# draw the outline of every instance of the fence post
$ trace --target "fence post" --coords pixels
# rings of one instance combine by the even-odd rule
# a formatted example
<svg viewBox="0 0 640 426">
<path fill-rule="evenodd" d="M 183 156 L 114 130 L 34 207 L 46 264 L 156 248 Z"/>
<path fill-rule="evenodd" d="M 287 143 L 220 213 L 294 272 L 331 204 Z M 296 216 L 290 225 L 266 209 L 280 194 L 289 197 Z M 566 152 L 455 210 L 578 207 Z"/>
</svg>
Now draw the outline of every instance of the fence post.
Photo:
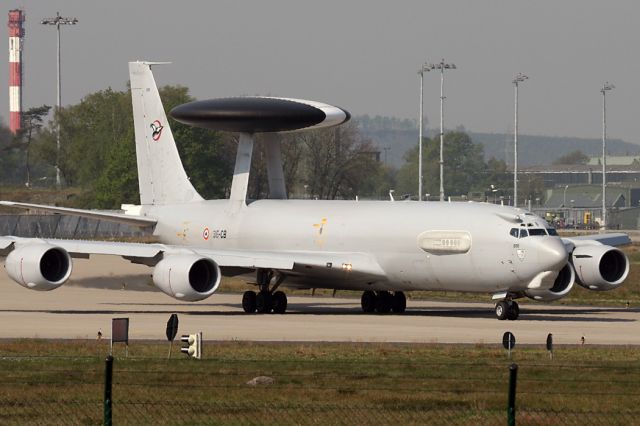
<svg viewBox="0 0 640 426">
<path fill-rule="evenodd" d="M 516 422 L 516 411 L 515 406 L 516 392 L 516 388 L 518 365 L 514 363 L 510 367 L 508 397 L 508 426 L 515 426 Z"/>
<path fill-rule="evenodd" d="M 112 426 L 112 384 L 113 366 L 113 362 L 114 358 L 110 355 L 106 357 L 105 378 L 104 405 L 104 426 Z"/>
</svg>

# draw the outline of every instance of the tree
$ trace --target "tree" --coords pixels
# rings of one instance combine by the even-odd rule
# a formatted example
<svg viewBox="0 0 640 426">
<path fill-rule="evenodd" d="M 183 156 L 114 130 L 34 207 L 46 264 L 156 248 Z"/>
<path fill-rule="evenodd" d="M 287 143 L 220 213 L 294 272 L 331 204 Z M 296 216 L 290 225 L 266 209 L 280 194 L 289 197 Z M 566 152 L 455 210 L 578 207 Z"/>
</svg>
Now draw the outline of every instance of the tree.
<svg viewBox="0 0 640 426">
<path fill-rule="evenodd" d="M 562 156 L 556 159 L 552 164 L 557 165 L 572 165 L 587 164 L 591 158 L 585 154 L 580 150 L 575 150 Z"/>
<path fill-rule="evenodd" d="M 444 144 L 444 183 L 445 195 L 465 195 L 472 190 L 484 190 L 486 176 L 482 145 L 474 144 L 466 133 L 458 131 L 445 133 Z M 425 192 L 433 196 L 440 192 L 439 159 L 440 141 L 439 136 L 431 139 L 425 139 L 423 143 L 423 181 Z M 418 146 L 407 153 L 405 164 L 398 172 L 396 191 L 401 193 L 416 194 L 418 186 Z"/>
<path fill-rule="evenodd" d="M 356 125 L 351 123 L 336 127 L 303 132 L 299 134 L 299 140 L 305 147 L 302 182 L 307 186 L 307 191 L 310 196 L 322 199 L 353 198 L 357 195 L 377 195 L 377 183 L 380 178 L 382 167 L 379 161 L 379 154 L 370 142 L 360 138 Z"/>
<path fill-rule="evenodd" d="M 30 158 L 31 144 L 34 134 L 39 132 L 42 127 L 44 118 L 48 115 L 51 107 L 47 105 L 43 105 L 39 107 L 34 107 L 29 109 L 23 113 L 23 128 L 21 129 L 17 139 L 20 140 L 20 145 L 24 148 L 25 164 L 25 185 L 30 188 L 31 184 L 31 177 Z"/>
</svg>

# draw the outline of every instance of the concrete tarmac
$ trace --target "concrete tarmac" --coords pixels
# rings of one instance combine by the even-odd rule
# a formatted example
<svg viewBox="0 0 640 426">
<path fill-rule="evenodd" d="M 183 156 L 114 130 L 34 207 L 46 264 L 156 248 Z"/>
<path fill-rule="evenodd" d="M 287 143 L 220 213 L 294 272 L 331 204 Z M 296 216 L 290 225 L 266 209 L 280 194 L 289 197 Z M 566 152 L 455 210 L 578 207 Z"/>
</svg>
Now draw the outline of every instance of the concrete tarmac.
<svg viewBox="0 0 640 426">
<path fill-rule="evenodd" d="M 119 258 L 107 256 L 93 256 L 91 260 L 75 260 L 72 281 L 51 292 L 40 292 L 24 289 L 0 271 L 0 338 L 44 338 L 95 339 L 100 329 L 105 339 L 110 337 L 112 317 L 130 317 L 130 339 L 165 340 L 166 321 L 173 312 L 179 315 L 179 335 L 201 331 L 205 340 L 359 342 L 394 342 L 492 344 L 501 342 L 502 334 L 507 330 L 514 333 L 518 344 L 544 344 L 547 334 L 553 332 L 555 344 L 580 344 L 584 335 L 586 344 L 619 345 L 640 345 L 640 310 L 633 308 L 570 307 L 535 303 L 521 304 L 521 316 L 519 321 L 498 321 L 495 317 L 492 303 L 457 303 L 408 300 L 407 313 L 400 315 L 369 315 L 361 312 L 359 299 L 301 296 L 290 296 L 287 315 L 246 315 L 241 308 L 241 294 L 215 294 L 207 300 L 194 303 L 180 302 L 154 289 L 150 283 L 151 268 L 132 264 Z"/>
</svg>

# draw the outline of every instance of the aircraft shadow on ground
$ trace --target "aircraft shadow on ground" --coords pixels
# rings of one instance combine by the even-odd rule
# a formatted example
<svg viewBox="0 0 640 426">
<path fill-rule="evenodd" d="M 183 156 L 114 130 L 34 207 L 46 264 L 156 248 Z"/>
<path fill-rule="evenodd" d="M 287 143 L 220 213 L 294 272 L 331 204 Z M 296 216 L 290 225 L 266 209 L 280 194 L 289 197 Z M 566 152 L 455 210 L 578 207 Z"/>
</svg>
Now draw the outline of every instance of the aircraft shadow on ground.
<svg viewBox="0 0 640 426">
<path fill-rule="evenodd" d="M 160 292 L 152 283 L 150 279 L 150 275 L 145 275 L 133 274 L 129 275 L 84 278 L 80 279 L 72 279 L 65 285 L 73 287 L 91 288 L 105 290 L 121 290 L 147 292 Z"/>
<path fill-rule="evenodd" d="M 460 318 L 495 319 L 493 310 L 481 308 L 476 309 L 458 308 L 408 309 L 404 314 L 363 314 L 359 308 L 348 308 L 330 303 L 294 303 L 289 305 L 290 311 L 283 316 L 300 315 L 333 316 L 337 315 L 348 316 L 364 316 L 368 315 L 382 317 L 396 316 Z M 247 316 L 245 312 L 210 309 L 194 311 L 183 309 L 187 306 L 183 303 L 149 303 L 145 304 L 135 303 L 104 303 L 104 305 L 111 305 L 122 306 L 124 309 L 41 309 L 5 309 L 0 312 L 43 313 L 69 315 L 112 315 L 135 314 L 160 314 L 169 315 L 175 313 L 183 315 L 202 316 Z M 635 318 L 612 318 L 604 316 L 611 313 L 638 312 L 638 309 L 604 309 L 600 308 L 544 309 L 522 309 L 519 321 L 547 321 L 620 323 L 637 322 Z M 168 308 L 162 310 L 140 309 L 126 309 L 125 306 L 160 306 Z M 208 304 L 196 306 L 218 307 L 240 308 L 239 304 Z M 273 317 L 282 317 L 282 314 L 274 314 Z M 505 324 L 511 323 L 505 320 Z"/>
</svg>

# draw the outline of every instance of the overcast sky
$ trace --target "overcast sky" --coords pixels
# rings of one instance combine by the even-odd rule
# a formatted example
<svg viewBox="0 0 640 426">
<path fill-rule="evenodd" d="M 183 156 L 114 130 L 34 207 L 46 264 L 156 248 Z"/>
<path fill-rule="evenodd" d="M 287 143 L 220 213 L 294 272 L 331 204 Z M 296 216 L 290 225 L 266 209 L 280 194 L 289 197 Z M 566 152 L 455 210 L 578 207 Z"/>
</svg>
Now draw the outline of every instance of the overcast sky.
<svg viewBox="0 0 640 426">
<path fill-rule="evenodd" d="M 79 24 L 62 29 L 63 104 L 76 103 L 86 94 L 105 88 L 124 89 L 128 78 L 127 61 L 140 59 L 173 61 L 173 65 L 155 69 L 158 84 L 185 84 L 198 99 L 249 94 L 273 95 L 311 99 L 342 106 L 355 115 L 365 114 L 417 118 L 420 86 L 417 71 L 423 62 L 444 59 L 459 67 L 445 75 L 446 127 L 464 126 L 469 130 L 487 132 L 513 131 L 513 76 L 521 71 L 531 78 L 520 86 L 520 132 L 525 134 L 591 137 L 601 137 L 601 85 L 608 80 L 617 88 L 607 96 L 608 136 L 640 144 L 640 58 L 638 54 L 640 5 L 639 1 L 563 0 L 521 0 L 363 1 L 327 0 L 212 1 L 122 0 L 99 1 L 77 0 L 3 1 L 5 26 L 9 9 L 19 7 L 26 9 L 25 72 L 24 107 L 56 103 L 56 28 L 40 25 L 40 19 L 60 14 L 79 18 Z M 433 126 L 439 123 L 439 74 L 425 74 L 425 114 Z M 0 116 L 8 123 L 8 49 L 0 73 Z"/>
</svg>

